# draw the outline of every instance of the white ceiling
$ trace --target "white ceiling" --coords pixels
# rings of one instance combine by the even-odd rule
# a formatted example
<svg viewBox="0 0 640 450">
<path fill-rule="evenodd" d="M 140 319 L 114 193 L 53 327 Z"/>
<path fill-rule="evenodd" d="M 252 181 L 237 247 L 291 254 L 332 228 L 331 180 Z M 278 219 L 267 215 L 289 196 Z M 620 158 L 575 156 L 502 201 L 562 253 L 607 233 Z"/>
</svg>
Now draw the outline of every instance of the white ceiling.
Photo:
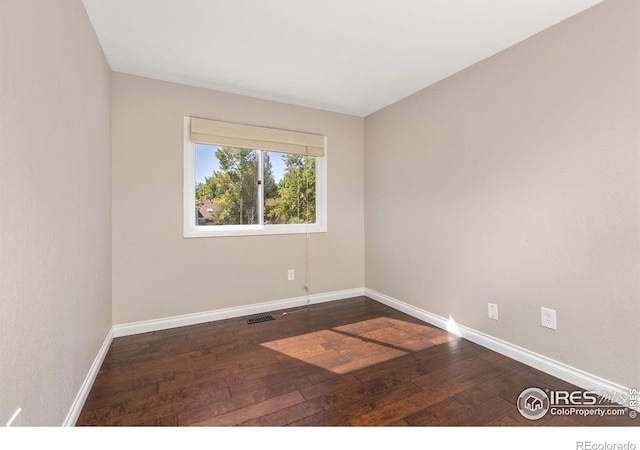
<svg viewBox="0 0 640 450">
<path fill-rule="evenodd" d="M 333 111 L 365 116 L 498 52 L 603 0 L 83 0 L 111 68 L 115 71 Z"/>
</svg>

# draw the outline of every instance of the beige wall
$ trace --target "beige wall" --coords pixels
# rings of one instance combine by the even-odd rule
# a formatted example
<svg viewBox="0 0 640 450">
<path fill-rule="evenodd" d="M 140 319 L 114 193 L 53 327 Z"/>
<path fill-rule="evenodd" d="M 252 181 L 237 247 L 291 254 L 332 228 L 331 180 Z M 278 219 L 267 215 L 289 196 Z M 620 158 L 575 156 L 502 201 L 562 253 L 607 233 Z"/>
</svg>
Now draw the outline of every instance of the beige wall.
<svg viewBox="0 0 640 450">
<path fill-rule="evenodd" d="M 367 287 L 491 335 L 623 385 L 640 386 L 638 322 L 640 315 L 640 130 L 639 1 L 609 0 L 474 66 L 365 118 L 366 282 Z M 540 306 L 557 309 L 558 331 L 540 328 Z M 487 319 L 487 302 L 499 303 L 500 321 Z"/>
<path fill-rule="evenodd" d="M 110 72 L 83 6 L 79 0 L 40 1 L 2 0 L 0 6 L 0 372 L 0 424 L 4 425 L 16 409 L 22 407 L 22 425 L 61 425 L 111 326 L 110 167 Z"/>
<path fill-rule="evenodd" d="M 311 294 L 362 287 L 364 283 L 363 190 L 364 169 L 363 164 L 364 118 L 315 110 L 121 74 L 112 74 L 113 224 L 113 323 L 120 324 L 296 297 L 304 295 L 305 235 L 299 235 L 183 239 L 183 203 L 182 194 L 183 172 L 183 116 L 191 116 L 324 134 L 328 136 L 328 233 L 309 235 L 309 281 Z M 296 269 L 296 281 L 286 281 L 288 268 Z"/>
</svg>

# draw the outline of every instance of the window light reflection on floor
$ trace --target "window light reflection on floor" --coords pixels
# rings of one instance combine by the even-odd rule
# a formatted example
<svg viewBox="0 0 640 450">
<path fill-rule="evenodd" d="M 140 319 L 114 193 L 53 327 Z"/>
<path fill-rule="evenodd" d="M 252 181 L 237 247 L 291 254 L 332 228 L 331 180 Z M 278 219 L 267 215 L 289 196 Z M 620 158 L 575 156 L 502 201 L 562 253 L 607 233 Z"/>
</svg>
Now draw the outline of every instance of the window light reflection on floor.
<svg viewBox="0 0 640 450">
<path fill-rule="evenodd" d="M 379 317 L 329 329 L 320 330 L 304 334 L 263 343 L 260 345 L 282 354 L 278 359 L 282 365 L 291 367 L 305 363 L 314 365 L 338 374 L 344 374 L 380 363 L 456 339 L 458 337 L 443 330 L 424 324 L 403 321 L 386 317 Z"/>
</svg>

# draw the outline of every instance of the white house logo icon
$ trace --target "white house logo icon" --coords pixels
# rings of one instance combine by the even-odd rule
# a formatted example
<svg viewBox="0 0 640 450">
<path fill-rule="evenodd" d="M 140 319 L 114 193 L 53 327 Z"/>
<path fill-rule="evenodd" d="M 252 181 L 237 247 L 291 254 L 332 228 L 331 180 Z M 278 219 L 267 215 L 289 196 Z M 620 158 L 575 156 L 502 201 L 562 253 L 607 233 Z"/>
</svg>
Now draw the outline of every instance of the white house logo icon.
<svg viewBox="0 0 640 450">
<path fill-rule="evenodd" d="M 532 395 L 530 395 L 525 401 L 525 406 L 529 411 L 534 412 L 543 409 L 543 401 L 538 398 Z"/>
<path fill-rule="evenodd" d="M 542 418 L 548 411 L 550 402 L 546 393 L 540 389 L 536 388 L 528 388 L 523 391 L 518 398 L 517 405 L 519 411 L 523 417 L 532 420 L 536 420 Z"/>
</svg>

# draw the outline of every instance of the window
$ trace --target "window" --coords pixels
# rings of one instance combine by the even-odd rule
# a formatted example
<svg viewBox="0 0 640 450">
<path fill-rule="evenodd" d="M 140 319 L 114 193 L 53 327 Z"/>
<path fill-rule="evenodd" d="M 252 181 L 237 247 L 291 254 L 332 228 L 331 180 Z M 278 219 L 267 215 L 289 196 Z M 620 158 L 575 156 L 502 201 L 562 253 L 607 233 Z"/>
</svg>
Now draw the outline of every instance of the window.
<svg viewBox="0 0 640 450">
<path fill-rule="evenodd" d="M 205 119 L 184 117 L 184 237 L 201 237 L 322 232 L 326 231 L 326 137 L 319 135 L 229 123 Z"/>
</svg>

